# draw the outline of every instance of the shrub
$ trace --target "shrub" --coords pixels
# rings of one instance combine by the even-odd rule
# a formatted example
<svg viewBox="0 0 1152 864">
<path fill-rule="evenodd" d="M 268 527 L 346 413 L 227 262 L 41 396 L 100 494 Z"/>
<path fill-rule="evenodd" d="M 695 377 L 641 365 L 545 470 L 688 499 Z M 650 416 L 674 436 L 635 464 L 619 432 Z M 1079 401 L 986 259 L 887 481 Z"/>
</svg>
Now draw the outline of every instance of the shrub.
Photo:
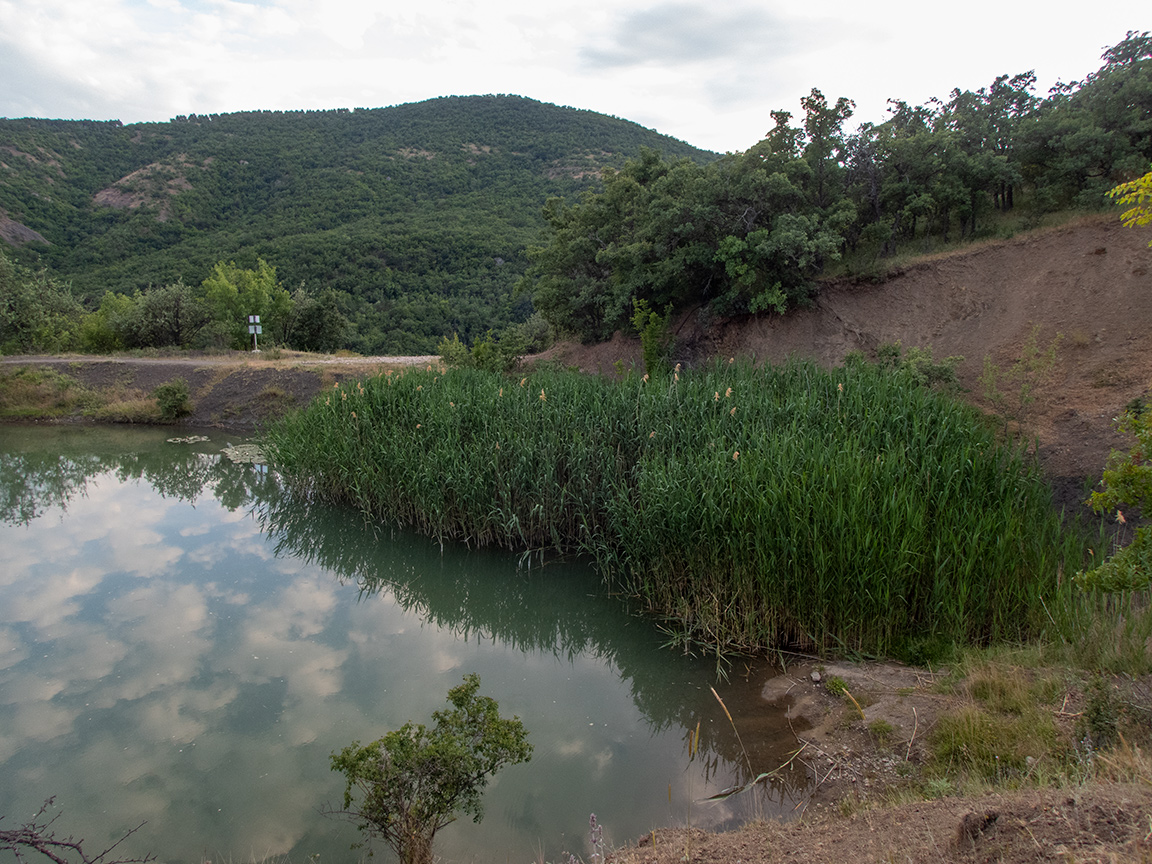
<svg viewBox="0 0 1152 864">
<path fill-rule="evenodd" d="M 432 861 L 432 844 L 435 832 L 455 820 L 457 812 L 465 812 L 478 823 L 484 815 L 480 796 L 492 775 L 504 766 L 529 761 L 533 747 L 526 742 L 527 732 L 518 718 L 501 719 L 496 701 L 478 695 L 479 677 L 473 673 L 447 694 L 452 709 L 432 713 L 436 725 L 430 730 L 422 724 L 408 724 L 363 747 L 357 741 L 330 757 L 332 769 L 343 773 L 346 779 L 342 813 L 370 838 L 381 838 L 399 857 L 403 864 L 425 864 Z"/>
<path fill-rule="evenodd" d="M 647 301 L 633 298 L 633 315 L 631 321 L 641 341 L 645 370 L 648 375 L 654 376 L 664 371 L 670 339 L 671 306 L 666 307 L 662 316 L 649 308 Z"/>
<path fill-rule="evenodd" d="M 1115 450 L 1111 452 L 1101 482 L 1103 489 L 1092 493 L 1089 502 L 1095 512 L 1102 514 L 1114 510 L 1117 521 L 1122 523 L 1126 520 L 1119 507 L 1131 505 L 1139 508 L 1146 514 L 1152 513 L 1152 411 L 1145 410 L 1141 403 L 1131 404 L 1116 422 L 1117 428 L 1136 437 L 1136 445 L 1126 454 Z M 1131 543 L 1114 554 L 1100 567 L 1076 575 L 1075 580 L 1083 589 L 1110 592 L 1143 590 L 1152 582 L 1152 525 L 1138 527 Z"/>
<path fill-rule="evenodd" d="M 160 385 L 152 392 L 160 411 L 161 419 L 165 421 L 173 421 L 192 413 L 188 382 L 182 378 L 178 378 Z"/>
</svg>

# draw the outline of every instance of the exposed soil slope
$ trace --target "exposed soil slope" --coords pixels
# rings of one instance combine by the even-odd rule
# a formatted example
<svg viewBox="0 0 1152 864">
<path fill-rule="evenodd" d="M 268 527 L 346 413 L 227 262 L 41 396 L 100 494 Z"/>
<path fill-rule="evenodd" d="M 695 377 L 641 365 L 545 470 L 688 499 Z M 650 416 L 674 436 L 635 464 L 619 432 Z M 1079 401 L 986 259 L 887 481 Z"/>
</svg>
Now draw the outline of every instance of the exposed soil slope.
<svg viewBox="0 0 1152 864">
<path fill-rule="evenodd" d="M 971 399 L 982 403 L 979 379 L 985 356 L 1005 370 L 1018 358 L 1035 327 L 1041 347 L 1062 333 L 1051 379 L 1037 391 L 1025 432 L 1039 436 L 1046 471 L 1054 478 L 1097 477 L 1110 448 L 1128 446 L 1110 422 L 1131 399 L 1148 394 L 1152 382 L 1152 229 L 1124 229 L 1115 217 L 1102 217 L 923 259 L 882 284 L 829 283 L 823 286 L 813 308 L 778 316 L 725 320 L 707 332 L 697 329 L 694 315 L 677 322 L 677 355 L 690 363 L 712 356 L 750 355 L 773 363 L 800 356 L 828 365 L 840 364 L 851 350 L 870 355 L 885 342 L 932 349 L 933 357 L 963 356 L 957 372 Z M 549 352 L 553 358 L 589 371 L 612 372 L 616 361 L 642 365 L 639 345 L 619 336 L 608 344 L 587 347 L 567 345 Z"/>
</svg>

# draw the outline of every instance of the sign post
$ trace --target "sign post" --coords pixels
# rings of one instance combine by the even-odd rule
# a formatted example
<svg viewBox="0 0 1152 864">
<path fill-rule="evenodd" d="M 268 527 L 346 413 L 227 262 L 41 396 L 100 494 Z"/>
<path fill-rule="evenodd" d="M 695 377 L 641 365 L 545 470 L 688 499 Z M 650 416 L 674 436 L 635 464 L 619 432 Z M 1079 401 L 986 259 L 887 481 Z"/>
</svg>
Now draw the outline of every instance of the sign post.
<svg viewBox="0 0 1152 864">
<path fill-rule="evenodd" d="M 260 325 L 260 315 L 248 315 L 249 327 L 249 332 L 253 338 L 253 352 L 257 354 L 259 350 L 257 344 L 257 334 L 262 334 L 262 328 Z"/>
</svg>

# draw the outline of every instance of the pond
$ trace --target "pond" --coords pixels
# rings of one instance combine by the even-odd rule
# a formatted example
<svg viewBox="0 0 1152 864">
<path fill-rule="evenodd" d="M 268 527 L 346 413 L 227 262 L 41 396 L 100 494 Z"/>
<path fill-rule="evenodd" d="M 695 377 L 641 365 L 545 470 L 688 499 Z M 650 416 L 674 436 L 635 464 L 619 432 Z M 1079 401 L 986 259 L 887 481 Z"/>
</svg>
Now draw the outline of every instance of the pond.
<svg viewBox="0 0 1152 864">
<path fill-rule="evenodd" d="M 655 827 L 686 824 L 723 830 L 759 815 L 788 815 L 802 798 L 810 777 L 798 762 L 750 791 L 712 803 L 702 799 L 781 765 L 796 746 L 781 707 L 760 702 L 750 671 L 736 663 L 728 683 L 717 680 L 715 660 L 669 650 L 659 628 L 608 594 L 582 562 L 542 562 L 510 553 L 445 545 L 387 526 L 366 524 L 357 512 L 299 501 L 263 466 L 223 458 L 230 436 L 213 432 L 210 440 L 169 442 L 170 430 L 6 426 L 0 430 L 0 811 L 9 829 L 30 818 L 44 799 L 55 795 L 63 813 L 58 827 L 95 847 L 145 820 L 126 851 L 172 862 L 356 860 L 357 830 L 320 812 L 341 802 L 342 778 L 329 770 L 329 754 L 356 740 L 367 742 L 410 720 L 427 722 L 466 673 L 480 674 L 481 691 L 524 722 L 535 750 L 531 762 L 503 770 L 486 791 L 484 821 L 459 820 L 437 834 L 436 853 L 450 861 L 556 861 L 565 850 L 587 859 L 588 814 L 596 813 L 610 845 L 632 841 Z M 710 688 L 724 697 L 743 742 Z"/>
</svg>

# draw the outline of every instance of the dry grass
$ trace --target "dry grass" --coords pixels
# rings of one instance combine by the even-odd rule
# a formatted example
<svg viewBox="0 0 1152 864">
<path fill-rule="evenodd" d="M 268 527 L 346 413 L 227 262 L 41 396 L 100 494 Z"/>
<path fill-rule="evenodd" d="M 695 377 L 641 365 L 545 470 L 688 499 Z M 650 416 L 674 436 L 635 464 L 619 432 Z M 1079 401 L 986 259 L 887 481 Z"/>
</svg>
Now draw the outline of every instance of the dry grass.
<svg viewBox="0 0 1152 864">
<path fill-rule="evenodd" d="M 98 396 L 72 379 L 49 370 L 22 367 L 13 372 L 0 374 L 0 418 L 10 419 L 63 417 L 93 407 L 98 401 Z"/>
<path fill-rule="evenodd" d="M 161 422 L 161 416 L 157 401 L 138 390 L 120 391 L 108 401 L 85 413 L 87 417 L 103 422 L 153 424 Z"/>
</svg>

